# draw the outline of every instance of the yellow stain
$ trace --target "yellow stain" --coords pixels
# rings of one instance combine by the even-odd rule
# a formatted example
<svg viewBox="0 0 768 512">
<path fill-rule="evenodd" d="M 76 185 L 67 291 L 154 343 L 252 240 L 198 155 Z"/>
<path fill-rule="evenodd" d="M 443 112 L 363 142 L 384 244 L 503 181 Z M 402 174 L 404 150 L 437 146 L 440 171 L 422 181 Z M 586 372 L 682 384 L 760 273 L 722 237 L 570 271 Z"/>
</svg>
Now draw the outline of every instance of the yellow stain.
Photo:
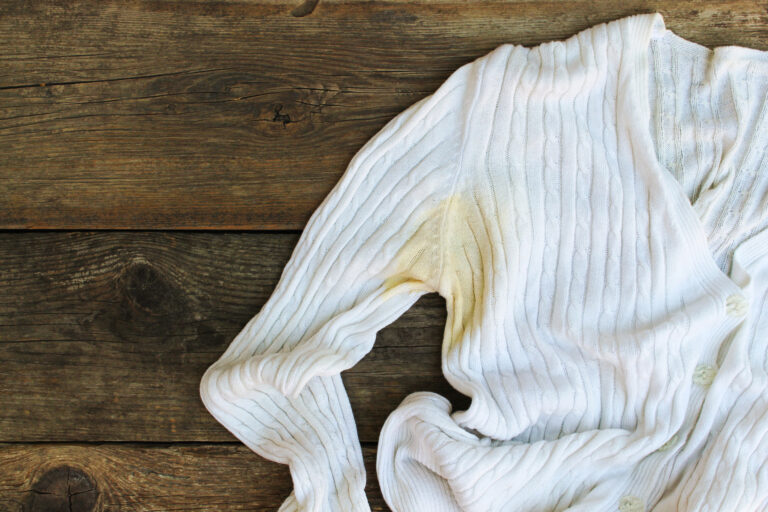
<svg viewBox="0 0 768 512">
<path fill-rule="evenodd" d="M 446 298 L 448 314 L 446 332 L 444 342 L 444 350 L 448 350 L 463 338 L 464 334 L 480 322 L 480 315 L 484 293 L 484 280 L 486 273 L 490 271 L 482 255 L 490 255 L 492 249 L 488 240 L 488 219 L 483 215 L 478 201 L 471 196 L 457 195 L 453 199 L 448 210 L 443 228 L 444 232 L 443 249 L 443 268 L 441 286 L 441 295 Z"/>
<path fill-rule="evenodd" d="M 479 322 L 476 300 L 481 301 L 483 294 L 483 276 L 487 270 L 484 265 L 483 254 L 490 254 L 486 226 L 488 219 L 484 218 L 477 202 L 462 195 L 455 194 L 443 200 L 434 208 L 425 210 L 416 221 L 419 227 L 405 245 L 399 250 L 387 271 L 388 278 L 383 282 L 388 294 L 397 288 L 398 293 L 404 291 L 401 286 L 408 284 L 412 288 L 422 287 L 430 291 L 436 291 L 446 299 L 448 315 L 443 348 L 450 348 L 474 324 Z"/>
</svg>

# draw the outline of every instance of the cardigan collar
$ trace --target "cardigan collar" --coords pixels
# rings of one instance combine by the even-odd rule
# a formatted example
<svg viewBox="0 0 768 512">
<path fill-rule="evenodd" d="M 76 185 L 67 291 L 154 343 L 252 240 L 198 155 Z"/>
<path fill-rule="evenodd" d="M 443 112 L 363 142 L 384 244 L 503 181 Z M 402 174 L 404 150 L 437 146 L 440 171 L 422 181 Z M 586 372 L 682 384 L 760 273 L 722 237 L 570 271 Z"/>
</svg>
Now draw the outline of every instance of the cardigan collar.
<svg viewBox="0 0 768 512">
<path fill-rule="evenodd" d="M 714 62 L 721 58 L 768 67 L 768 52 L 739 46 L 722 46 L 711 49 L 680 37 L 666 27 L 661 14 L 654 13 L 626 17 L 622 21 L 629 24 L 628 33 L 634 38 L 629 42 L 630 58 L 634 65 L 628 67 L 630 87 L 621 104 L 630 116 L 641 121 L 628 127 L 632 133 L 629 139 L 635 138 L 641 142 L 632 149 L 643 153 L 644 162 L 657 175 L 664 194 L 668 195 L 669 205 L 682 222 L 692 250 L 691 264 L 695 266 L 704 280 L 714 280 L 715 286 L 731 294 L 746 292 L 744 285 L 746 280 L 734 274 L 744 272 L 751 274 L 756 265 L 768 264 L 768 227 L 758 231 L 741 242 L 732 252 L 732 271 L 727 273 L 721 270 L 708 244 L 707 229 L 701 220 L 696 205 L 692 204 L 681 184 L 659 159 L 654 149 L 655 145 L 650 130 L 650 107 L 648 99 L 648 55 L 651 42 L 654 38 L 667 37 L 676 48 L 682 51 L 707 56 Z"/>
</svg>

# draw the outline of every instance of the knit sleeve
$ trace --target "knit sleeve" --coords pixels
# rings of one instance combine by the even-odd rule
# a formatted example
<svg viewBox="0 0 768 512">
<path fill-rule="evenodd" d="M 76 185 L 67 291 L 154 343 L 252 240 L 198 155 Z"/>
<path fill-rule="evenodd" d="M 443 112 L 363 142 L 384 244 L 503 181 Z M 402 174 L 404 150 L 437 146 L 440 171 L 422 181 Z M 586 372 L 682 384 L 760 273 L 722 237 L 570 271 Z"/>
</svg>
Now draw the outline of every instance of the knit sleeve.
<svg viewBox="0 0 768 512">
<path fill-rule="evenodd" d="M 338 182 L 311 216 L 270 298 L 234 339 L 220 358 L 206 370 L 200 385 L 201 400 L 212 415 L 248 447 L 268 459 L 289 465 L 295 489 L 280 509 L 308 511 L 369 510 L 364 491 L 365 475 L 354 419 L 339 373 L 355 365 L 372 347 L 377 331 L 396 319 L 424 294 L 439 290 L 441 263 L 441 224 L 459 170 L 467 117 L 474 100 L 475 67 L 481 63 L 475 60 L 455 70 L 437 90 L 394 117 L 356 153 Z"/>
</svg>

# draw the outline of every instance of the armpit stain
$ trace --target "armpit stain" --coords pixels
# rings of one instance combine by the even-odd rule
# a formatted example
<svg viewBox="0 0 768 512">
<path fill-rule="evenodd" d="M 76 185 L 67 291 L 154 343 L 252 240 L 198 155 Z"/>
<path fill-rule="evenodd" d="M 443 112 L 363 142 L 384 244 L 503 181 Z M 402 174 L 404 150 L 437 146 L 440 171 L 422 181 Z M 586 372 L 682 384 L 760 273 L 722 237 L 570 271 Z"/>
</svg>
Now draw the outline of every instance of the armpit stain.
<svg viewBox="0 0 768 512">
<path fill-rule="evenodd" d="M 427 209 L 418 216 L 419 227 L 397 253 L 392 263 L 384 270 L 385 280 L 384 285 L 388 293 L 401 293 L 407 290 L 399 287 L 410 283 L 409 290 L 421 286 L 430 291 L 436 291 L 445 298 L 448 312 L 447 325 L 444 342 L 449 347 L 462 338 L 465 331 L 481 320 L 476 315 L 483 292 L 485 268 L 482 255 L 491 250 L 484 235 L 486 219 L 482 217 L 479 206 L 456 194 L 444 199 L 433 208 Z"/>
</svg>

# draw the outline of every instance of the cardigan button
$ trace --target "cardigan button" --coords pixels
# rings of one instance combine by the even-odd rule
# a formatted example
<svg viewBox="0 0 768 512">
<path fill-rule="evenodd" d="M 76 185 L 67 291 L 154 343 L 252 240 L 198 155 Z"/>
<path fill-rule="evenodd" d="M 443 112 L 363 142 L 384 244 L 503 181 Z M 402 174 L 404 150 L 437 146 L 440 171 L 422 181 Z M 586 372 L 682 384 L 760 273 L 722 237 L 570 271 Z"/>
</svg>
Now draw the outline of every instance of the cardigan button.
<svg viewBox="0 0 768 512">
<path fill-rule="evenodd" d="M 696 367 L 693 374 L 693 380 L 694 384 L 704 387 L 708 387 L 713 381 L 716 374 L 716 370 L 713 366 L 702 364 Z"/>
<path fill-rule="evenodd" d="M 636 496 L 627 495 L 622 497 L 619 501 L 619 508 L 618 506 L 620 512 L 643 512 L 645 507 L 642 500 Z"/>
<path fill-rule="evenodd" d="M 743 316 L 747 313 L 748 307 L 748 301 L 743 295 L 739 294 L 733 294 L 728 296 L 726 300 L 726 312 L 731 316 L 738 317 Z"/>
</svg>

